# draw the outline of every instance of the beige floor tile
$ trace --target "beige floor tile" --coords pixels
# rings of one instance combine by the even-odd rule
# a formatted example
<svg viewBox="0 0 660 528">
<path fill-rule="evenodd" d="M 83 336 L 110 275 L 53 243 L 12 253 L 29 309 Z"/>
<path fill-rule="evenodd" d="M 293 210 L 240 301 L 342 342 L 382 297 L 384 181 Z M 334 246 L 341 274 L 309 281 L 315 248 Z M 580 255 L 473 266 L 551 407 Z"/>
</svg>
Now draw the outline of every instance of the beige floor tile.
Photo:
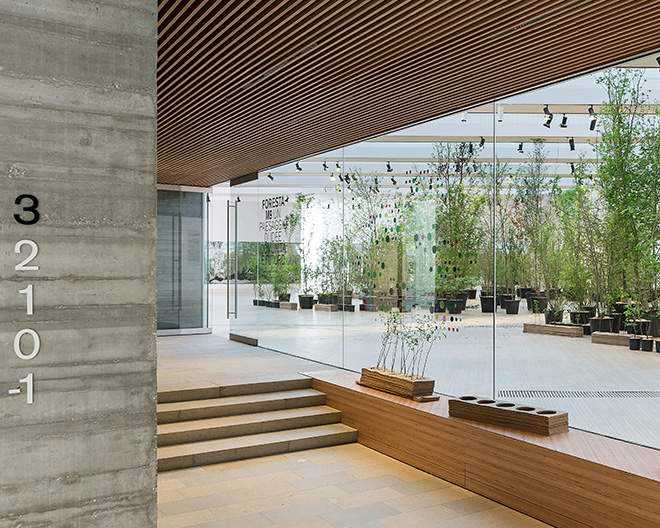
<svg viewBox="0 0 660 528">
<path fill-rule="evenodd" d="M 159 484 L 157 494 L 157 498 L 158 504 L 165 504 L 171 502 L 180 500 L 184 498 L 181 493 L 179 489 L 162 489 Z"/>
<path fill-rule="evenodd" d="M 466 491 L 464 495 L 447 500 L 456 500 L 474 495 L 466 490 L 450 484 L 443 480 L 436 478 L 427 475 L 425 478 L 410 482 L 404 482 L 393 487 L 405 495 L 415 495 L 446 489 Z"/>
<path fill-rule="evenodd" d="M 315 516 L 304 519 L 301 519 L 289 522 L 280 523 L 271 525 L 271 528 L 335 528 L 334 526 L 325 520 L 320 517 Z"/>
<path fill-rule="evenodd" d="M 159 516 L 167 517 L 170 516 L 175 516 L 179 514 L 200 511 L 227 505 L 236 502 L 229 495 L 220 493 L 212 495 L 193 498 L 159 504 L 158 509 Z"/>
<path fill-rule="evenodd" d="M 402 512 L 412 511 L 431 507 L 445 503 L 460 500 L 472 496 L 471 492 L 454 486 L 424 493 L 413 494 L 402 497 L 386 501 L 388 505 Z M 397 491 L 401 492 L 400 487 L 392 487 Z"/>
<path fill-rule="evenodd" d="M 501 507 L 498 503 L 481 496 L 475 496 L 455 501 L 445 502 L 442 505 L 462 515 L 469 515 L 483 511 Z"/>
<path fill-rule="evenodd" d="M 378 522 L 386 528 L 418 527 L 431 528 L 444 528 L 455 519 L 462 519 L 459 513 L 439 505 L 430 508 L 420 509 L 399 514 L 379 519 Z"/>
<path fill-rule="evenodd" d="M 286 497 L 279 496 L 277 497 L 267 497 L 240 503 L 233 504 L 211 509 L 212 513 L 219 519 L 229 519 L 258 513 L 262 513 L 288 506 L 284 499 Z"/>
<path fill-rule="evenodd" d="M 187 513 L 168 516 L 159 517 L 158 524 L 158 528 L 187 528 L 217 520 L 217 517 L 209 510 L 202 510 Z"/>
<path fill-rule="evenodd" d="M 194 528 L 262 528 L 269 527 L 272 525 L 271 521 L 261 514 L 252 514 L 249 515 L 220 520 L 195 526 Z"/>
<path fill-rule="evenodd" d="M 274 485 L 256 485 L 247 489 L 241 489 L 227 493 L 237 502 L 243 502 L 270 497 L 279 497 L 286 496 L 297 493 L 298 489 L 286 482 L 281 482 Z"/>
<path fill-rule="evenodd" d="M 344 483 L 339 485 L 343 489 L 351 493 L 358 493 L 375 489 L 386 488 L 394 488 L 394 486 L 404 483 L 398 476 L 391 474 L 383 475 Z"/>
<path fill-rule="evenodd" d="M 300 490 L 307 490 L 325 487 L 329 485 L 340 485 L 349 482 L 356 481 L 355 477 L 344 472 L 336 472 L 338 473 L 324 474 L 302 478 L 298 481 L 292 482 L 293 486 Z"/>
<path fill-rule="evenodd" d="M 288 506 L 274 510 L 263 512 L 265 516 L 275 524 L 280 523 L 287 523 L 307 518 L 308 519 L 314 517 L 319 516 L 343 510 L 326 500 L 312 502 Z"/>
<path fill-rule="evenodd" d="M 169 473 L 165 473 L 158 476 L 158 489 L 159 493 L 162 491 L 167 491 L 182 488 L 185 486 L 177 479 L 173 477 L 168 479 L 169 478 L 163 478 Z"/>
<path fill-rule="evenodd" d="M 214 482 L 206 484 L 202 484 L 197 486 L 189 486 L 178 490 L 182 498 L 189 499 L 208 496 L 216 494 L 225 494 L 231 491 L 235 491 L 241 487 L 234 481 L 228 480 L 226 481 Z"/>
<path fill-rule="evenodd" d="M 396 499 L 404 498 L 406 496 L 391 488 L 387 487 L 383 488 L 374 489 L 358 493 L 352 494 L 345 492 L 345 495 L 331 501 L 342 509 L 348 509 L 370 504 L 384 502 Z"/>
<path fill-rule="evenodd" d="M 398 514 L 398 511 L 385 504 L 379 503 L 368 504 L 345 510 L 323 514 L 321 517 L 329 522 L 337 528 L 346 528 L 358 523 L 362 523 L 377 520 L 394 515 Z"/>
</svg>

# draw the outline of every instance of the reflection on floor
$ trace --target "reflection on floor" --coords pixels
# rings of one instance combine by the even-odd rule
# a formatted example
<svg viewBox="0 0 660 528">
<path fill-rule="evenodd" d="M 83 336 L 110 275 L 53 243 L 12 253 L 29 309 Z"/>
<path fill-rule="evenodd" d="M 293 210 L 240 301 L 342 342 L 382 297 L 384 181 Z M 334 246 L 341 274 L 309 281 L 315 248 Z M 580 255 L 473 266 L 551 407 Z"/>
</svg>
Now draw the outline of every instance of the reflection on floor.
<svg viewBox="0 0 660 528">
<path fill-rule="evenodd" d="M 210 527 L 235 528 L 243 527 L 314 528 L 348 527 L 357 528 L 397 528 L 411 526 L 454 528 L 522 528 L 543 527 L 547 525 L 357 444 L 340 446 L 161 473 L 158 478 L 159 528 Z M 260 374 L 288 374 L 319 367 L 310 362 L 228 341 L 215 335 L 158 338 L 158 386 L 188 381 L 209 380 L 217 381 L 247 378 Z"/>
<path fill-rule="evenodd" d="M 590 337 L 572 338 L 521 333 L 523 322 L 541 322 L 541 316 L 529 313 L 522 301 L 519 315 L 507 315 L 501 310 L 496 314 L 495 351 L 495 384 L 497 392 L 515 390 L 604 391 L 656 391 L 660 389 L 660 354 L 630 350 L 621 346 L 591 344 Z M 372 366 L 379 352 L 382 325 L 376 312 L 317 312 L 310 310 L 291 311 L 252 306 L 252 285 L 239 285 L 238 295 L 239 317 L 230 319 L 231 332 L 258 338 L 260 346 L 356 371 L 365 366 Z M 448 321 L 449 326 L 459 330 L 447 332 L 447 337 L 435 347 L 428 362 L 427 375 L 436 379 L 436 391 L 453 396 L 472 394 L 492 397 L 493 383 L 493 346 L 492 314 L 481 314 L 477 301 L 468 301 L 468 308 L 456 321 Z M 571 426 L 660 449 L 660 423 L 657 419 L 658 398 L 641 397 L 637 398 L 521 397 L 516 402 L 568 411 Z M 225 324 L 225 286 L 214 285 L 212 292 L 214 327 Z"/>
</svg>

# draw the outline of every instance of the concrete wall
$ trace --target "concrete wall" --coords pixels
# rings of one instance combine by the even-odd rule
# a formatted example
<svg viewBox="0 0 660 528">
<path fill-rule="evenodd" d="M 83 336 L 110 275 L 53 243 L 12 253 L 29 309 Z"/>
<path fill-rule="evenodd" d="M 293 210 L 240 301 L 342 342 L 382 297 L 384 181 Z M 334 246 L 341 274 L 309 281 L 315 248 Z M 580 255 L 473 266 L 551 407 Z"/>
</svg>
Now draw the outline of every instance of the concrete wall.
<svg viewBox="0 0 660 528">
<path fill-rule="evenodd" d="M 0 527 L 147 527 L 156 525 L 155 416 L 156 367 L 155 338 L 156 289 L 155 84 L 157 0 L 0 0 L 0 265 Z M 15 335 L 24 328 L 36 331 L 42 345 L 33 359 L 21 359 L 14 349 Z M 36 242 L 39 252 L 32 262 L 39 270 L 16 271 L 15 266 L 29 255 L 29 245 L 23 245 L 21 254 L 15 253 L 16 242 L 27 239 Z M 14 202 L 21 193 L 38 198 L 39 222 L 23 226 L 13 218 L 17 212 L 26 221 L 33 215 L 20 209 L 32 203 L 28 197 L 18 206 Z M 26 335 L 19 341 L 21 355 L 29 356 L 33 349 L 33 337 Z M 33 376 L 34 403 L 27 404 L 27 382 L 19 383 L 31 372 Z M 18 292 L 31 284 L 33 289 L 33 315 L 27 314 L 28 294 Z"/>
</svg>

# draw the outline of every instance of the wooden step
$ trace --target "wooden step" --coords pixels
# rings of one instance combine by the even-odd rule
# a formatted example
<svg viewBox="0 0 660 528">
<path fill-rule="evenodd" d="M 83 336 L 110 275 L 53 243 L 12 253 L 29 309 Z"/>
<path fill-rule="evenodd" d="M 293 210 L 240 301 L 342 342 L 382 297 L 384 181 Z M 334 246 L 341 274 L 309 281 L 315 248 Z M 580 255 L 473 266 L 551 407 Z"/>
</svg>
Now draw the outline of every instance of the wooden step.
<svg viewBox="0 0 660 528">
<path fill-rule="evenodd" d="M 157 436 L 158 446 L 171 445 L 262 433 L 322 425 L 340 422 L 341 412 L 335 409 L 325 406 L 314 406 L 301 408 L 289 409 L 201 420 L 163 424 L 157 427 Z"/>
<path fill-rule="evenodd" d="M 216 398 L 221 397 L 295 390 L 311 387 L 311 378 L 304 376 L 292 376 L 277 376 L 257 377 L 242 379 L 229 383 L 196 382 L 175 384 L 170 384 L 158 389 L 158 403 L 165 403 Z"/>
<path fill-rule="evenodd" d="M 197 420 L 252 413 L 321 405 L 325 404 L 325 394 L 312 389 L 302 389 L 298 390 L 254 394 L 168 403 L 159 403 L 157 407 L 157 422 L 161 424 L 192 420 Z"/>
<path fill-rule="evenodd" d="M 163 471 L 249 458 L 264 456 L 354 442 L 357 438 L 357 430 L 342 424 L 332 424 L 236 437 L 197 442 L 183 445 L 177 445 L 160 447 L 157 451 L 158 471 Z"/>
</svg>

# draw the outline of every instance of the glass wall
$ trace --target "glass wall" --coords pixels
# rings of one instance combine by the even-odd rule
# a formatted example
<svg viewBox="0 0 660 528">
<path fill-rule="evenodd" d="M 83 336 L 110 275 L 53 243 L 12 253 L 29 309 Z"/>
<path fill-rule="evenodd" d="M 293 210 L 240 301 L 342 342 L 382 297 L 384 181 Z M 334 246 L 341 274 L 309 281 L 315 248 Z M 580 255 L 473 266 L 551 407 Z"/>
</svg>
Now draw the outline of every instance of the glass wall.
<svg viewBox="0 0 660 528">
<path fill-rule="evenodd" d="M 614 69 L 500 101 L 261 173 L 258 181 L 234 187 L 231 202 L 238 205 L 239 230 L 238 315 L 231 328 L 258 338 L 260 346 L 357 371 L 376 365 L 434 378 L 437 392 L 454 396 L 477 395 L 569 412 L 571 426 L 659 448 L 660 429 L 655 418 L 655 404 L 660 396 L 660 356 L 658 352 L 658 282 L 660 275 L 660 137 L 656 101 L 660 95 L 660 75 L 656 69 Z M 635 336 L 649 336 L 634 351 Z M 582 337 L 565 337 L 566 330 Z"/>
<path fill-rule="evenodd" d="M 206 197 L 205 193 L 162 190 L 158 190 L 157 196 L 158 217 L 157 264 L 157 330 L 166 331 L 188 329 L 199 329 L 208 327 L 208 266 L 207 243 Z"/>
</svg>

